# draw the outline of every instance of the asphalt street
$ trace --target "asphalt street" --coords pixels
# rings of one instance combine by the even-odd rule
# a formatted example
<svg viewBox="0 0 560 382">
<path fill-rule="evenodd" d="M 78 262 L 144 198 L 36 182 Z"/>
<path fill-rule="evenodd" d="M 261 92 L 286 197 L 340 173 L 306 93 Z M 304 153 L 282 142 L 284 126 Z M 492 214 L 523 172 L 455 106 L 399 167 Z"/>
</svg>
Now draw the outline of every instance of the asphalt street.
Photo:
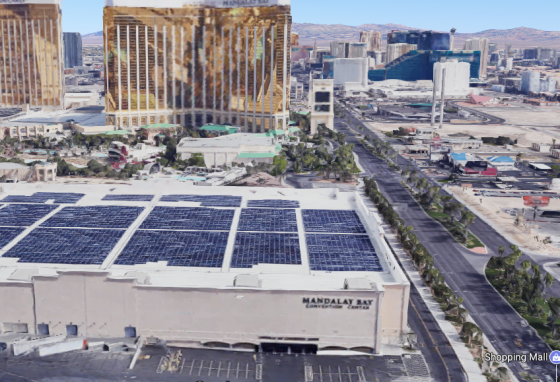
<svg viewBox="0 0 560 382">
<path fill-rule="evenodd" d="M 355 150 L 366 173 L 377 181 L 380 189 L 391 203 L 403 203 L 408 207 L 403 211 L 398 211 L 407 224 L 415 227 L 414 233 L 433 256 L 437 268 L 442 272 L 450 288 L 460 297 L 465 297 L 464 305 L 469 311 L 477 324 L 485 333 L 499 354 L 517 354 L 523 351 L 542 353 L 549 352 L 548 346 L 536 335 L 534 330 L 521 324 L 521 319 L 515 311 L 487 281 L 483 273 L 484 264 L 491 255 L 477 255 L 458 244 L 445 228 L 427 215 L 402 185 L 400 174 L 389 169 L 386 163 L 370 153 L 359 143 L 356 132 L 348 129 L 343 121 L 337 118 L 335 122 L 335 128 L 347 134 L 347 142 L 356 144 Z M 490 247 L 497 249 L 500 244 L 509 247 L 509 243 L 491 227 L 478 219 L 472 227 L 473 232 Z M 554 375 L 555 370 L 550 363 L 528 362 L 529 372 L 537 376 L 544 382 Z M 525 371 L 519 362 L 508 364 L 519 379 L 519 373 Z M 523 348 L 518 348 L 514 342 L 518 338 L 522 340 Z M 351 117 L 355 123 L 362 123 L 348 111 L 347 118 Z M 411 164 L 403 158 L 399 158 L 399 164 L 407 165 Z"/>
</svg>

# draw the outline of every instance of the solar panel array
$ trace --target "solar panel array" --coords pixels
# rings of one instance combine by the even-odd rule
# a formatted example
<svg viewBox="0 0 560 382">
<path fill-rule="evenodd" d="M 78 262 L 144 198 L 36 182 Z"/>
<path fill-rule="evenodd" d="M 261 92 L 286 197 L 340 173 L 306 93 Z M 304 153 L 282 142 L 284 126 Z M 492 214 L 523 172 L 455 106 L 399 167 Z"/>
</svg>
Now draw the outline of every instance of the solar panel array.
<svg viewBox="0 0 560 382">
<path fill-rule="evenodd" d="M 158 229 L 181 230 L 225 231 L 229 231 L 232 223 L 235 211 L 234 210 L 203 208 L 197 207 L 193 208 L 187 207 L 155 207 L 139 229 Z"/>
<path fill-rule="evenodd" d="M 38 192 L 31 196 L 13 195 L 8 196 L 2 200 L 2 202 L 11 203 L 28 203 L 41 204 L 45 203 L 50 200 L 54 200 L 54 204 L 74 204 L 81 200 L 85 194 L 73 193 L 50 193 Z"/>
<path fill-rule="evenodd" d="M 36 228 L 5 254 L 2 256 L 9 258 L 19 258 L 18 262 L 34 263 L 77 264 L 85 265 L 94 264 L 100 266 L 124 233 L 124 230 L 69 229 Z"/>
<path fill-rule="evenodd" d="M 240 207 L 241 205 L 242 197 L 238 196 L 205 195 L 165 195 L 159 201 L 166 202 L 196 202 L 201 203 L 201 206 L 206 207 Z"/>
<path fill-rule="evenodd" d="M 235 244 L 231 264 L 231 268 L 250 268 L 255 265 L 264 264 L 301 265 L 301 256 L 299 242 L 299 238 L 297 234 L 270 233 L 245 233 L 239 232 L 236 236 Z"/>
<path fill-rule="evenodd" d="M 155 195 L 123 195 L 109 194 L 111 195 L 107 195 L 101 200 L 106 201 L 125 201 L 144 202 L 148 202 L 152 201 Z"/>
<path fill-rule="evenodd" d="M 225 232 L 198 232 L 176 231 L 150 231 L 140 230 L 135 233 L 115 262 L 118 265 L 127 265 L 144 264 L 148 262 L 168 261 L 168 266 L 195 267 L 210 267 L 217 268 L 222 266 L 225 251 L 229 233 Z"/>
<path fill-rule="evenodd" d="M 14 239 L 25 230 L 25 228 L 7 227 L 0 227 L 0 249 L 4 247 Z"/>
<path fill-rule="evenodd" d="M 286 200 L 279 200 L 270 199 L 266 200 L 250 200 L 247 202 L 247 206 L 253 208 L 287 208 L 291 209 L 300 208 L 300 204 L 298 201 Z"/>
<path fill-rule="evenodd" d="M 381 272 L 383 270 L 371 241 L 367 235 L 336 235 L 308 234 L 306 237 L 310 265 L 310 269 L 314 271 L 348 271 Z"/>
<path fill-rule="evenodd" d="M 136 219 L 145 208 L 137 207 L 109 206 L 88 206 L 86 207 L 66 207 L 51 217 L 41 225 L 42 227 L 61 228 L 98 228 L 121 229 L 127 229 Z"/>
<path fill-rule="evenodd" d="M 32 225 L 59 207 L 54 205 L 42 205 L 20 204 L 10 204 L 0 209 L 0 226 L 25 227 Z"/>
<path fill-rule="evenodd" d="M 339 233 L 367 233 L 361 222 L 356 212 L 352 210 L 302 210 L 304 226 L 306 232 Z"/>
<path fill-rule="evenodd" d="M 242 209 L 239 222 L 238 231 L 272 232 L 298 232 L 295 210 L 283 209 L 279 210 L 265 209 Z"/>
</svg>

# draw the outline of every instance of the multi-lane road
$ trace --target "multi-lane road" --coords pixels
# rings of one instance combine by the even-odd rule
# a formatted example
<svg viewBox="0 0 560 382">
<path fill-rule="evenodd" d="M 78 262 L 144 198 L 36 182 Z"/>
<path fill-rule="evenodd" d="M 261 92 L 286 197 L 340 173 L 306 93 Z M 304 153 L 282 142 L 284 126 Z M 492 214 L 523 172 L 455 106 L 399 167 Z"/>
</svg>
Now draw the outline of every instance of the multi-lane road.
<svg viewBox="0 0 560 382">
<path fill-rule="evenodd" d="M 400 174 L 389 169 L 386 163 L 370 153 L 359 143 L 356 132 L 352 130 L 341 119 L 335 118 L 335 129 L 347 134 L 347 142 L 356 144 L 355 151 L 366 174 L 376 180 L 381 191 L 391 203 L 403 203 L 408 207 L 399 212 L 408 225 L 415 227 L 415 233 L 421 242 L 434 257 L 435 264 L 445 277 L 450 288 L 460 297 L 465 297 L 464 305 L 469 311 L 478 325 L 485 333 L 499 354 L 542 353 L 550 352 L 548 346 L 536 334 L 534 330 L 526 325 L 515 311 L 488 282 L 484 275 L 484 266 L 491 255 L 483 255 L 475 254 L 458 244 L 445 228 L 427 215 L 402 185 Z M 543 381 L 551 381 L 555 371 L 551 364 L 535 362 L 523 365 L 518 362 L 509 363 L 510 368 L 519 379 L 521 372 L 527 371 L 537 376 Z M 491 249 L 503 245 L 508 247 L 509 243 L 489 225 L 478 219 L 470 228 Z M 399 156 L 399 163 L 404 167 L 412 163 Z M 350 111 L 346 114 L 356 123 L 362 124 Z M 515 343 L 516 339 L 522 339 L 522 348 L 517 347 Z"/>
</svg>

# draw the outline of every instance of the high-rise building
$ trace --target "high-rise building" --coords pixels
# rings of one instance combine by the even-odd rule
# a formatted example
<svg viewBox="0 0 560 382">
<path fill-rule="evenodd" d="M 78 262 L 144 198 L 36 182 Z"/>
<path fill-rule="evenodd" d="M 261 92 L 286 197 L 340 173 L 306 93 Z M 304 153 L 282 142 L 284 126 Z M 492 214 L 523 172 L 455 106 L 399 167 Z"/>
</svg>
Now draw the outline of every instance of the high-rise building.
<svg viewBox="0 0 560 382">
<path fill-rule="evenodd" d="M 360 34 L 360 42 L 365 43 L 367 47 L 367 51 L 370 52 L 376 51 L 381 49 L 381 42 L 382 36 L 380 32 L 378 31 L 361 31 Z"/>
<path fill-rule="evenodd" d="M 489 52 L 489 40 L 486 38 L 475 38 L 471 39 L 466 39 L 464 46 L 464 50 L 473 51 L 480 51 L 481 53 L 480 70 L 479 74 L 481 78 L 486 78 L 487 76 L 488 50 Z"/>
<path fill-rule="evenodd" d="M 156 123 L 176 123 L 198 127 L 208 123 L 229 123 L 241 126 L 244 131 L 263 132 L 269 130 L 286 128 L 289 119 L 290 63 L 291 27 L 290 0 L 275 0 L 256 6 L 233 0 L 161 0 L 157 2 L 130 0 L 107 0 L 104 12 L 104 35 L 106 63 L 106 110 L 108 123 L 120 126 L 138 126 Z"/>
<path fill-rule="evenodd" d="M 348 44 L 348 54 L 346 58 L 363 58 L 367 57 L 367 45 L 366 43 L 358 42 L 352 42 Z"/>
<path fill-rule="evenodd" d="M 331 55 L 335 57 L 336 58 L 348 58 L 349 44 L 348 42 L 336 41 L 332 41 L 334 42 L 330 42 L 330 45 Z"/>
<path fill-rule="evenodd" d="M 64 49 L 64 59 L 65 69 L 73 68 L 76 66 L 83 66 L 82 51 L 82 38 L 80 33 L 66 33 L 66 31 L 63 35 Z"/>
<path fill-rule="evenodd" d="M 295 32 L 292 32 L 291 35 L 291 45 L 294 46 L 298 46 L 299 44 L 299 34 Z"/>
<path fill-rule="evenodd" d="M 36 107 L 53 108 L 61 108 L 64 103 L 63 75 L 62 34 L 60 0 L 22 0 L 18 1 L 0 1 L 0 81 L 2 91 L 0 95 L 0 105 L 8 107 L 28 105 Z"/>
</svg>

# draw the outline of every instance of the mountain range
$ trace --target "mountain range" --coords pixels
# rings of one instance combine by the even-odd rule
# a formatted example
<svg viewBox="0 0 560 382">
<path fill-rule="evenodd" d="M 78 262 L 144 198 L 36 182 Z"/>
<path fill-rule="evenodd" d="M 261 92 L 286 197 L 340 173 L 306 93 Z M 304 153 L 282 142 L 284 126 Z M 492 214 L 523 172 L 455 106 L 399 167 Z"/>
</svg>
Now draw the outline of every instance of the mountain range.
<svg viewBox="0 0 560 382">
<path fill-rule="evenodd" d="M 331 41 L 341 40 L 348 41 L 358 41 L 360 31 L 365 30 L 381 31 L 384 41 L 386 41 L 386 35 L 393 30 L 407 30 L 411 29 L 422 30 L 427 29 L 409 27 L 404 25 L 396 24 L 365 24 L 358 26 L 350 26 L 339 24 L 330 25 L 322 24 L 300 23 L 294 23 L 291 31 L 299 33 L 300 39 L 300 45 L 313 45 L 316 39 L 318 46 L 328 46 Z M 461 33 L 457 32 L 455 36 L 455 48 L 462 48 L 464 41 L 470 38 L 488 38 L 490 42 L 497 43 L 499 48 L 503 49 L 506 43 L 512 44 L 512 49 L 521 48 L 526 48 L 532 46 L 538 46 L 560 48 L 560 31 L 545 31 L 531 28 L 521 27 L 503 30 L 491 29 L 475 33 Z M 84 45 L 99 45 L 103 44 L 103 31 L 82 35 Z"/>
</svg>

